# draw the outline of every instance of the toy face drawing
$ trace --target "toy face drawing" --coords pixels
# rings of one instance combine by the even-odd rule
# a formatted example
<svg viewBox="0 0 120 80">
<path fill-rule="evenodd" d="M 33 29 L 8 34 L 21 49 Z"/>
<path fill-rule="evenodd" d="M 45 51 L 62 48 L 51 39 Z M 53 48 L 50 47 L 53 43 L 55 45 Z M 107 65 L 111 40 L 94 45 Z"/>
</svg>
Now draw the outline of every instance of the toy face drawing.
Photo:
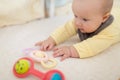
<svg viewBox="0 0 120 80">
<path fill-rule="evenodd" d="M 15 69 L 18 74 L 23 74 L 27 72 L 29 70 L 30 66 L 29 62 L 27 60 L 23 59 L 19 60 L 15 65 Z"/>
</svg>

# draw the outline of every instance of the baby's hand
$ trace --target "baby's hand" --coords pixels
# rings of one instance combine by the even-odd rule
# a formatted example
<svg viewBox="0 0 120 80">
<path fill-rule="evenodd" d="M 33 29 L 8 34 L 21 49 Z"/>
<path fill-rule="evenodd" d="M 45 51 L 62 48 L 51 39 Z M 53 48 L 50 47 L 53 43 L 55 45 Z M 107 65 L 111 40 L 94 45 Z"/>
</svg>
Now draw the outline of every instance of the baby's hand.
<svg viewBox="0 0 120 80">
<path fill-rule="evenodd" d="M 43 41 L 38 42 L 34 45 L 36 46 L 40 46 L 40 50 L 44 51 L 51 50 L 56 44 L 52 37 L 49 37 L 49 38 Z"/>
<path fill-rule="evenodd" d="M 65 60 L 67 58 L 71 57 L 78 58 L 79 56 L 76 50 L 73 46 L 62 46 L 64 47 L 54 48 L 54 51 L 53 56 L 56 57 L 60 57 L 61 55 L 61 61 Z"/>
</svg>

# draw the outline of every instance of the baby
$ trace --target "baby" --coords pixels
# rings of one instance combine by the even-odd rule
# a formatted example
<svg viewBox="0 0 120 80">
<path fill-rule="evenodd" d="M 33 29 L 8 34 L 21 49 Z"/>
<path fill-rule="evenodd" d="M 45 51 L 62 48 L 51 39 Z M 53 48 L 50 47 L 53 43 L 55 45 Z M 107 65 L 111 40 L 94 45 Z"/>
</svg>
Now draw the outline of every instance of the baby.
<svg viewBox="0 0 120 80">
<path fill-rule="evenodd" d="M 53 56 L 56 57 L 60 57 L 61 55 L 61 60 L 63 60 L 70 57 L 75 58 L 85 58 L 89 57 L 94 56 L 103 51 L 109 47 L 113 44 L 114 44 L 120 41 L 120 30 L 118 30 L 115 21 L 115 16 L 113 19 L 113 16 L 114 14 L 111 15 L 111 11 L 113 3 L 113 0 L 73 0 L 72 7 L 73 12 L 75 17 L 73 20 L 69 21 L 63 26 L 59 28 L 49 36 L 46 40 L 36 43 L 36 46 L 40 46 L 42 51 L 52 50 L 53 48 Z M 78 34 L 81 41 L 70 46 L 54 47 L 57 45 L 63 42 L 71 37 L 75 35 L 76 34 Z"/>
</svg>

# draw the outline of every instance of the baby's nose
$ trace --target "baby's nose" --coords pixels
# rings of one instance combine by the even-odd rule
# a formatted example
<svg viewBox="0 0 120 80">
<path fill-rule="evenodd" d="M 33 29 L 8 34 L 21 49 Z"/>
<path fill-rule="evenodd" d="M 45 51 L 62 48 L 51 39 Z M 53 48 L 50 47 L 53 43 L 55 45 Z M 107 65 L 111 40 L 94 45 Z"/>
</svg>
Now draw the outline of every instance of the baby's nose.
<svg viewBox="0 0 120 80">
<path fill-rule="evenodd" d="M 75 20 L 76 27 L 77 26 L 82 26 L 82 21 L 80 20 Z"/>
</svg>

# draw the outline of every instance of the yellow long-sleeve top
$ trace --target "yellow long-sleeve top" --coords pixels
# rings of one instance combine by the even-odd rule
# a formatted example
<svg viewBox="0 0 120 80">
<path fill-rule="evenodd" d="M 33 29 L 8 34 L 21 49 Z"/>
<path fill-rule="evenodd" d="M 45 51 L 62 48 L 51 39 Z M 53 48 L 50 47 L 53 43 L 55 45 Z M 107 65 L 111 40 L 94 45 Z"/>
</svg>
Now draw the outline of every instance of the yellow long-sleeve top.
<svg viewBox="0 0 120 80">
<path fill-rule="evenodd" d="M 112 45 L 120 41 L 120 8 L 113 8 L 112 13 L 113 17 L 114 15 L 114 20 L 111 24 L 96 35 L 94 35 L 94 36 L 87 39 L 81 42 L 74 44 L 73 46 L 77 51 L 79 54 L 80 58 L 85 58 L 97 55 L 98 54 L 106 49 Z M 54 32 L 51 35 L 51 37 L 55 40 L 56 44 L 61 44 L 59 43 L 63 42 L 71 37 L 76 34 L 77 34 L 77 30 L 74 24 L 74 20 L 70 20 L 72 21 L 68 21 L 64 26 L 60 27 Z"/>
</svg>

